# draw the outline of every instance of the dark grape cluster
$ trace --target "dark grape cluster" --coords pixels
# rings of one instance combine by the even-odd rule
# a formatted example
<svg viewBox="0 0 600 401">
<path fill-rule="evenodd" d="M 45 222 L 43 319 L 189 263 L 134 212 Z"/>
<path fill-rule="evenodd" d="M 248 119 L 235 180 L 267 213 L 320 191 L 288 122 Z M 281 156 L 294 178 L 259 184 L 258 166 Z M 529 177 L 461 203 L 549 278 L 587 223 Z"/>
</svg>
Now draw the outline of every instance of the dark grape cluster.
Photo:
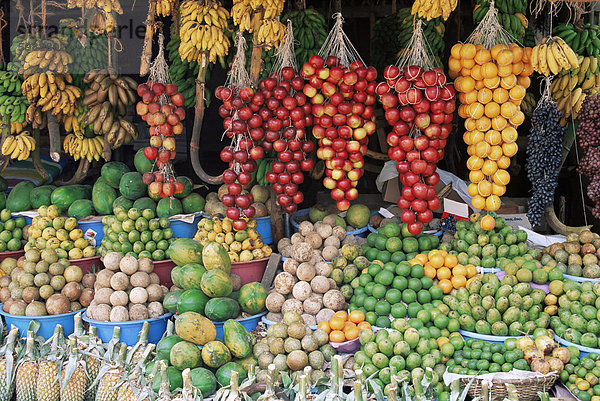
<svg viewBox="0 0 600 401">
<path fill-rule="evenodd" d="M 528 178 L 532 184 L 532 195 L 529 200 L 527 216 L 532 226 L 539 226 L 545 208 L 553 201 L 556 188 L 558 184 L 558 178 L 562 155 L 562 142 L 567 129 L 559 124 L 560 114 L 555 103 L 546 102 L 540 105 L 533 113 L 528 145 L 526 150 L 527 154 L 526 170 Z"/>
<path fill-rule="evenodd" d="M 456 218 L 452 215 L 448 215 L 450 216 L 443 217 L 440 221 L 439 229 L 454 234 L 456 231 Z"/>
<path fill-rule="evenodd" d="M 593 217 L 600 218 L 600 151 L 597 147 L 600 146 L 600 95 L 594 95 L 592 96 L 587 96 L 583 103 L 578 117 L 577 136 L 578 143 L 583 150 L 583 156 L 579 162 L 578 170 L 580 174 L 587 176 L 590 180 L 587 190 L 587 195 L 595 204 L 592 210 Z"/>
</svg>

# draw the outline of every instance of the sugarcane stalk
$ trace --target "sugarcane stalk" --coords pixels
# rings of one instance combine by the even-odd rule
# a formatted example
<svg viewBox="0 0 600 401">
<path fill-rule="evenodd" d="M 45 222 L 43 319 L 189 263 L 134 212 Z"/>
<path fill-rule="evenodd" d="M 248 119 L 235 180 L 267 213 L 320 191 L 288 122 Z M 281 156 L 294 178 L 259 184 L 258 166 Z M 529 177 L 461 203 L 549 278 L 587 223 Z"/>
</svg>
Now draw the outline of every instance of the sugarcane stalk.
<svg viewBox="0 0 600 401">
<path fill-rule="evenodd" d="M 32 153 L 32 161 L 35 168 L 37 172 L 41 177 L 40 184 L 43 184 L 49 181 L 49 175 L 42 163 L 40 155 L 40 129 L 35 127 L 34 132 L 34 140 L 36 144 L 35 148 Z"/>
<path fill-rule="evenodd" d="M 258 32 L 263 19 L 264 14 L 264 10 L 260 9 L 260 10 L 255 12 L 259 14 L 255 19 L 254 17 L 255 24 L 253 28 L 253 47 L 251 59 L 250 69 L 250 73 L 249 75 L 252 82 L 257 83 L 259 79 L 260 74 L 262 67 L 262 47 L 258 43 Z"/>
<path fill-rule="evenodd" d="M 196 95 L 195 114 L 191 140 L 190 145 L 190 157 L 194 171 L 199 178 L 205 183 L 215 185 L 219 185 L 223 182 L 222 175 L 216 176 L 211 176 L 207 174 L 201 166 L 199 157 L 200 145 L 200 139 L 205 110 L 206 107 L 204 97 L 205 97 L 206 75 L 208 64 L 208 56 L 205 52 L 201 53 L 200 67 L 196 81 Z"/>
<path fill-rule="evenodd" d="M 47 124 L 49 136 L 50 154 L 51 159 L 55 162 L 58 162 L 60 159 L 60 151 L 61 147 L 60 138 L 60 130 L 58 122 L 55 116 L 51 112 L 47 112 Z M 39 146 L 39 143 L 36 144 Z"/>
<path fill-rule="evenodd" d="M 156 0 L 150 0 L 149 5 L 149 9 L 146 21 L 145 20 L 146 29 L 144 42 L 140 66 L 140 76 L 146 75 L 149 71 L 150 66 L 151 62 L 152 52 L 152 44 L 154 32 L 154 28 L 156 7 Z"/>
</svg>

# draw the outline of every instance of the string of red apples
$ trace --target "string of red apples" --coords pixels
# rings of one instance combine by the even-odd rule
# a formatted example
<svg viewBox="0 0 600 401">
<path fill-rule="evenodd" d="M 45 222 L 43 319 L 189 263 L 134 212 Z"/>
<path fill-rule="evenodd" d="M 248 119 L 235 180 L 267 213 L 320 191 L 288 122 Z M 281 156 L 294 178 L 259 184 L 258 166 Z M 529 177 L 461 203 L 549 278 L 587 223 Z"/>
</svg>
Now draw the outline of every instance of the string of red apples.
<svg viewBox="0 0 600 401">
<path fill-rule="evenodd" d="M 273 161 L 265 176 L 266 181 L 273 185 L 273 189 L 277 196 L 277 201 L 283 208 L 286 213 L 294 213 L 297 209 L 299 204 L 303 202 L 304 196 L 298 186 L 304 182 L 304 171 L 310 171 L 313 167 L 313 162 L 305 156 L 314 149 L 314 144 L 306 138 L 305 127 L 312 125 L 311 105 L 307 103 L 306 97 L 302 92 L 304 81 L 292 67 L 283 67 L 279 74 L 273 74 L 259 82 L 258 89 L 252 100 L 251 109 L 256 113 L 252 117 L 250 135 L 255 141 L 259 142 L 266 153 L 275 152 L 277 160 Z"/>
<path fill-rule="evenodd" d="M 455 90 L 452 83 L 448 83 L 443 70 L 437 67 L 427 70 L 417 65 L 410 65 L 402 69 L 394 65 L 385 67 L 384 74 L 385 81 L 378 84 L 376 91 L 384 108 L 386 120 L 393 128 L 387 137 L 387 142 L 390 147 L 388 153 L 391 159 L 397 162 L 396 167 L 403 185 L 401 196 L 398 201 L 398 205 L 402 210 L 400 217 L 403 222 L 408 224 L 409 233 L 416 235 L 421 232 L 424 224 L 432 221 L 433 211 L 441 205 L 434 186 L 441 180 L 436 170 L 438 162 L 443 158 L 446 141 L 452 129 L 452 121 L 455 108 Z"/>
<path fill-rule="evenodd" d="M 367 152 L 368 136 L 374 133 L 376 129 L 373 106 L 376 100 L 375 94 L 377 73 L 374 67 L 367 67 L 359 60 L 355 60 L 347 66 L 343 65 L 338 57 L 329 56 L 324 59 L 319 55 L 313 55 L 303 66 L 301 74 L 307 81 L 302 92 L 311 100 L 314 126 L 312 131 L 313 135 L 318 141 L 317 157 L 325 161 L 326 171 L 323 183 L 326 188 L 331 190 L 331 196 L 337 203 L 337 208 L 342 211 L 348 209 L 351 201 L 358 197 L 357 183 L 364 173 L 364 156 Z"/>
<path fill-rule="evenodd" d="M 137 103 L 136 112 L 150 127 L 150 138 L 149 145 L 144 150 L 144 154 L 147 159 L 154 161 L 156 171 L 143 173 L 143 182 L 149 186 L 149 192 L 151 196 L 169 197 L 184 190 L 184 184 L 177 181 L 170 161 L 176 157 L 176 143 L 175 136 L 183 133 L 183 126 L 182 122 L 185 118 L 185 112 L 182 107 L 185 101 L 184 96 L 179 92 L 176 84 L 164 84 L 149 80 L 146 84 L 139 85 L 137 91 L 142 100 Z"/>
</svg>

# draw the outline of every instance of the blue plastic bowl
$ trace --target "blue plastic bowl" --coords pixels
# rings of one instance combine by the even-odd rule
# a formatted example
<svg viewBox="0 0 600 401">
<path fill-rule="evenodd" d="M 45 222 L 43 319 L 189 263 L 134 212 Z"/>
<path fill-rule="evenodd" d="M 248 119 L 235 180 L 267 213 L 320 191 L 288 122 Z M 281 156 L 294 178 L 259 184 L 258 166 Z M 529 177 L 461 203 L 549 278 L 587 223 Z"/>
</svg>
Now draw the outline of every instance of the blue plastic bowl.
<svg viewBox="0 0 600 401">
<path fill-rule="evenodd" d="M 566 347 L 572 346 L 576 348 L 580 351 L 580 357 L 586 356 L 590 353 L 592 353 L 596 354 L 600 353 L 600 349 L 585 347 L 581 345 L 570 342 L 560 337 L 556 334 L 554 336 L 556 341 L 563 346 Z"/>
<path fill-rule="evenodd" d="M 65 336 L 71 335 L 74 331 L 74 317 L 76 314 L 85 310 L 58 315 L 38 316 L 34 317 L 13 315 L 4 312 L 2 309 L 3 304 L 0 304 L 0 314 L 4 317 L 7 328 L 13 325 L 18 328 L 21 336 L 26 336 L 31 321 L 34 320 L 38 321 L 40 325 L 37 335 L 41 336 L 46 339 L 48 339 L 53 336 L 56 325 L 59 324 L 63 327 Z"/>
<path fill-rule="evenodd" d="M 484 335 L 477 333 L 462 330 L 457 331 L 465 338 L 473 338 L 478 340 L 482 340 L 493 343 L 497 343 L 504 344 L 505 340 L 513 338 L 516 339 L 520 338 L 517 336 L 502 336 Z"/>
<path fill-rule="evenodd" d="M 301 217 L 308 216 L 310 209 L 302 209 L 291 215 L 290 221 L 294 229 L 293 232 L 298 232 L 299 227 L 299 223 L 296 222 L 296 218 Z M 357 236 L 363 238 L 367 236 L 368 229 L 366 225 L 365 227 L 352 231 L 346 233 L 346 236 L 351 235 Z"/>
<path fill-rule="evenodd" d="M 273 244 L 274 239 L 273 238 L 271 226 L 270 216 L 265 216 L 267 217 L 256 218 L 257 224 L 257 229 L 256 227 L 257 232 L 261 235 L 265 244 L 269 245 Z"/>
<path fill-rule="evenodd" d="M 261 319 L 267 312 L 264 312 L 259 314 L 240 319 L 236 319 L 237 323 L 238 321 L 249 333 L 257 327 L 258 323 Z M 224 332 L 223 331 L 223 326 L 225 322 L 212 322 L 216 329 L 216 339 L 223 341 Z"/>
<path fill-rule="evenodd" d="M 198 230 L 197 226 L 202 217 L 202 213 L 198 213 L 194 218 L 193 223 L 186 223 L 180 220 L 170 219 L 170 227 L 173 231 L 173 236 L 180 238 L 193 238 Z"/>
<path fill-rule="evenodd" d="M 600 279 L 596 278 L 587 278 L 563 274 L 563 277 L 570 280 L 582 283 L 588 281 L 595 283 L 599 281 L 600 281 Z"/>
<path fill-rule="evenodd" d="M 137 338 L 142 328 L 145 321 L 149 322 L 150 326 L 149 331 L 149 342 L 155 344 L 161 339 L 166 330 L 168 320 L 172 315 L 170 312 L 158 318 L 153 319 L 125 322 L 106 322 L 89 319 L 85 313 L 82 316 L 83 321 L 87 322 L 92 326 L 97 328 L 97 332 L 98 336 L 104 343 L 108 342 L 112 339 L 114 328 L 117 326 L 121 328 L 120 341 L 125 343 L 129 346 L 133 345 L 137 342 Z"/>
<path fill-rule="evenodd" d="M 24 217 L 26 221 L 26 225 L 31 225 L 33 218 L 25 215 L 21 215 L 21 214 L 17 212 L 12 214 L 13 217 Z"/>
<path fill-rule="evenodd" d="M 88 220 L 84 221 L 78 221 L 78 228 L 82 230 L 85 235 L 88 230 L 95 232 L 94 237 L 96 247 L 99 247 L 101 242 L 104 237 L 103 224 L 101 220 Z"/>
</svg>

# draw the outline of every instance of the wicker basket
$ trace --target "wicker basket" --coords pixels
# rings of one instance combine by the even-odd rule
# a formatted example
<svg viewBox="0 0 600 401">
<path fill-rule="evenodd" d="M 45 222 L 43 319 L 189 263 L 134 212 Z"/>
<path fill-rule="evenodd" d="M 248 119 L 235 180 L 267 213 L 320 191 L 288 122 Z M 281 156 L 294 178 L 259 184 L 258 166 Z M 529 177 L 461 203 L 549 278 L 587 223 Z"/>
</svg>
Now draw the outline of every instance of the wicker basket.
<svg viewBox="0 0 600 401">
<path fill-rule="evenodd" d="M 507 395 L 507 390 L 505 384 L 513 384 L 516 388 L 519 401 L 531 401 L 539 399 L 537 391 L 548 391 L 557 379 L 558 375 L 552 373 L 542 377 L 519 379 L 497 380 L 492 380 L 489 386 L 489 399 L 493 401 L 504 400 Z M 468 393 L 472 398 L 480 396 L 483 379 L 476 377 L 469 388 Z M 461 387 L 464 388 L 471 380 L 471 378 L 461 378 Z"/>
</svg>

